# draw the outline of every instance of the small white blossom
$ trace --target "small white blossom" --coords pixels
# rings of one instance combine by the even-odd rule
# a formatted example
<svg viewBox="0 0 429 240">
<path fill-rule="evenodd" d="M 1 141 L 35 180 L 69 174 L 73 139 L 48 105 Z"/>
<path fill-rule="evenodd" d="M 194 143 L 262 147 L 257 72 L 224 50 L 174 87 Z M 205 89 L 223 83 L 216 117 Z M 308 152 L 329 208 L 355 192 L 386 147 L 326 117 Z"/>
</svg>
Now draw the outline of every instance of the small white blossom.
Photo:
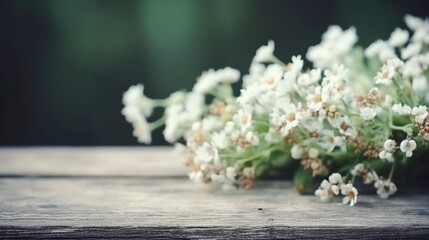
<svg viewBox="0 0 429 240">
<path fill-rule="evenodd" d="M 134 128 L 133 132 L 133 136 L 137 137 L 138 141 L 141 143 L 150 144 L 152 141 L 151 135 L 151 131 L 148 123 L 144 117 L 143 117 L 138 121 L 133 122 L 133 128 Z"/>
<path fill-rule="evenodd" d="M 366 172 L 365 165 L 362 163 L 358 163 L 360 164 L 355 165 L 353 169 L 349 172 L 354 176 L 357 176 L 358 175 Z"/>
<path fill-rule="evenodd" d="M 381 198 L 386 199 L 397 191 L 396 185 L 388 180 L 377 180 L 374 185 L 374 186 L 377 190 L 377 193 Z"/>
<path fill-rule="evenodd" d="M 193 172 L 188 173 L 189 179 L 194 182 L 197 183 L 202 183 L 204 180 L 204 173 L 201 171 L 191 171 Z"/>
<path fill-rule="evenodd" d="M 421 125 L 422 125 L 428 116 L 429 112 L 428 114 L 427 107 L 425 106 L 417 106 L 419 107 L 414 107 L 413 106 L 411 114 L 414 116 L 415 123 L 416 122 Z"/>
<path fill-rule="evenodd" d="M 296 78 L 297 74 L 301 72 L 303 65 L 303 61 L 300 55 L 296 56 L 292 56 L 292 63 L 287 64 L 286 67 L 286 73 L 284 74 L 289 74 L 293 76 L 293 78 Z"/>
<path fill-rule="evenodd" d="M 413 16 L 409 14 L 407 14 L 404 18 L 404 20 L 407 26 L 412 30 L 416 30 L 420 28 L 424 25 L 424 21 L 421 19 L 417 17 Z"/>
<path fill-rule="evenodd" d="M 412 83 L 412 88 L 415 92 L 420 94 L 424 94 L 428 92 L 428 80 L 425 76 L 421 75 L 420 76 L 414 77 Z"/>
<path fill-rule="evenodd" d="M 230 167 L 232 166 L 226 168 L 226 177 L 231 180 L 235 180 L 235 179 L 237 175 L 235 167 Z"/>
<path fill-rule="evenodd" d="M 386 65 L 383 65 L 379 72 L 378 70 L 375 80 L 376 84 L 379 84 L 390 85 L 394 77 L 396 72 L 394 66 L 388 64 L 384 64 Z"/>
<path fill-rule="evenodd" d="M 243 76 L 243 84 L 242 88 L 244 89 L 251 85 L 252 84 L 259 81 L 259 79 L 262 75 L 264 72 L 266 68 L 265 65 L 257 62 L 252 62 L 250 67 L 249 70 L 249 74 Z"/>
<path fill-rule="evenodd" d="M 399 104 L 394 104 L 392 107 L 393 112 L 394 112 L 400 115 L 410 115 L 412 110 L 411 107 L 405 104 L 403 106 L 400 102 Z"/>
<path fill-rule="evenodd" d="M 304 153 L 304 149 L 299 145 L 293 145 L 293 147 L 291 149 L 291 154 L 292 158 L 296 159 L 300 159 L 302 158 Z"/>
<path fill-rule="evenodd" d="M 382 150 L 379 154 L 379 158 L 383 160 L 387 160 L 389 162 L 394 162 L 393 153 L 385 150 Z"/>
<path fill-rule="evenodd" d="M 252 114 L 247 111 L 240 109 L 233 117 L 233 119 L 241 129 L 242 131 L 246 131 L 248 129 L 252 126 Z"/>
<path fill-rule="evenodd" d="M 344 151 L 346 146 L 343 138 L 339 136 L 336 136 L 333 130 L 329 130 L 325 129 L 322 132 L 322 137 L 320 142 L 319 143 L 320 146 L 329 152 L 331 152 L 336 148 L 334 147 L 339 147 Z"/>
<path fill-rule="evenodd" d="M 364 177 L 364 184 L 370 184 L 378 180 L 379 179 L 377 174 L 374 172 L 368 172 Z"/>
<path fill-rule="evenodd" d="M 275 41 L 270 40 L 267 45 L 261 46 L 256 52 L 256 54 L 253 59 L 253 62 L 269 62 L 273 60 L 274 56 L 273 54 L 275 45 L 274 42 Z"/>
<path fill-rule="evenodd" d="M 383 62 L 387 61 L 388 59 L 395 58 L 397 57 L 393 48 L 386 42 L 382 40 L 377 40 L 365 49 L 365 56 L 369 58 L 373 58 L 375 57 L 382 61 Z"/>
<path fill-rule="evenodd" d="M 399 47 L 402 46 L 408 41 L 409 35 L 408 31 L 400 29 L 401 28 L 396 28 L 391 34 L 389 39 L 388 42 L 391 46 L 395 47 Z"/>
<path fill-rule="evenodd" d="M 415 150 L 417 146 L 417 145 L 415 141 L 411 139 L 405 139 L 401 142 L 400 146 L 400 150 L 406 154 L 406 157 L 412 157 L 414 149 Z"/>
<path fill-rule="evenodd" d="M 321 78 L 321 69 L 313 69 L 309 71 L 300 75 L 297 79 L 297 83 L 302 86 L 308 86 L 317 83 Z"/>
<path fill-rule="evenodd" d="M 284 109 L 280 110 L 273 111 L 270 115 L 270 121 L 274 126 L 278 127 L 283 136 L 287 136 L 291 130 L 297 126 L 300 122 L 300 121 L 303 117 L 303 116 L 301 112 L 301 107 L 300 105 L 296 106 L 296 105 L 292 103 L 287 106 L 284 107 Z"/>
<path fill-rule="evenodd" d="M 357 200 L 358 191 L 357 190 L 352 184 L 348 183 L 341 186 L 341 194 L 345 196 L 342 201 L 344 205 L 345 204 L 350 204 L 348 205 L 353 206 L 356 204 Z"/>
<path fill-rule="evenodd" d="M 323 180 L 319 188 L 315 191 L 315 195 L 319 197 L 320 198 L 322 202 L 326 202 L 330 200 L 334 195 L 338 195 L 339 193 L 339 187 L 336 185 L 331 183 L 326 180 Z"/>
<path fill-rule="evenodd" d="M 344 31 L 338 26 L 330 26 L 326 32 L 322 36 L 322 40 L 319 45 L 311 46 L 308 50 L 306 55 L 307 59 L 313 62 L 314 66 L 318 68 L 325 68 L 330 67 L 334 64 L 340 62 L 343 57 L 352 49 L 358 38 L 356 34 L 356 29 L 352 27 Z"/>
<path fill-rule="evenodd" d="M 206 142 L 203 145 L 198 147 L 195 152 L 195 161 L 202 163 L 217 162 L 219 159 L 218 151 L 217 148 L 210 144 Z"/>
<path fill-rule="evenodd" d="M 238 81 L 240 74 L 238 70 L 233 69 L 229 67 L 225 67 L 227 68 L 217 70 L 211 69 L 202 73 L 202 75 L 197 78 L 197 81 L 192 90 L 198 93 L 206 94 L 210 92 L 220 83 L 225 83 L 229 84 Z"/>
<path fill-rule="evenodd" d="M 216 132 L 211 135 L 211 139 L 215 147 L 219 149 L 224 149 L 229 147 L 229 141 L 227 136 L 225 132 L 223 131 L 219 132 Z"/>
<path fill-rule="evenodd" d="M 376 118 L 377 112 L 374 108 L 370 107 L 365 107 L 360 109 L 360 115 L 362 119 L 368 121 L 368 120 L 372 120 L 375 116 Z"/>
<path fill-rule="evenodd" d="M 388 139 L 384 142 L 383 146 L 385 150 L 391 152 L 395 151 L 396 145 L 396 141 L 392 139 Z"/>
<path fill-rule="evenodd" d="M 420 42 L 416 42 L 414 43 L 410 43 L 407 47 L 402 49 L 401 54 L 402 59 L 408 59 L 419 54 L 422 48 L 422 44 Z"/>
<path fill-rule="evenodd" d="M 222 69 L 219 69 L 217 72 L 219 80 L 217 80 L 221 83 L 224 83 L 229 84 L 234 83 L 238 81 L 240 77 L 240 72 L 237 70 L 230 67 L 226 67 Z"/>
<path fill-rule="evenodd" d="M 354 125 L 348 116 L 345 116 L 341 118 L 331 119 L 333 120 L 329 119 L 329 120 L 332 126 L 338 128 L 339 132 L 343 135 L 350 138 L 355 139 L 357 136 L 357 131 Z"/>
<path fill-rule="evenodd" d="M 341 174 L 337 173 L 334 173 L 330 175 L 329 178 L 329 182 L 333 184 L 342 184 L 343 180 Z"/>
<path fill-rule="evenodd" d="M 257 83 L 252 84 L 245 89 L 241 89 L 240 92 L 241 93 L 239 97 L 237 97 L 237 101 L 240 105 L 244 106 L 248 106 L 248 110 L 251 111 L 254 107 L 258 101 L 258 97 L 259 98 L 261 94 L 263 89 L 261 88 L 260 84 L 256 82 Z"/>
<path fill-rule="evenodd" d="M 280 65 L 274 64 L 272 64 L 268 66 L 263 74 L 260 78 L 260 80 L 261 84 L 264 89 L 272 89 L 276 87 L 281 79 L 282 79 L 283 73 L 283 69 Z"/>
<path fill-rule="evenodd" d="M 153 101 L 145 96 L 144 93 L 144 85 L 142 84 L 136 84 L 138 85 L 130 86 L 129 88 L 123 95 L 123 103 L 125 106 L 125 108 L 130 107 L 134 107 L 145 116 L 147 117 L 151 115 L 153 110 Z M 128 116 L 124 114 L 126 117 Z"/>
<path fill-rule="evenodd" d="M 314 158 L 318 158 L 319 154 L 319 151 L 315 148 L 310 148 L 308 152 L 308 156 L 311 158 L 316 159 Z"/>
</svg>

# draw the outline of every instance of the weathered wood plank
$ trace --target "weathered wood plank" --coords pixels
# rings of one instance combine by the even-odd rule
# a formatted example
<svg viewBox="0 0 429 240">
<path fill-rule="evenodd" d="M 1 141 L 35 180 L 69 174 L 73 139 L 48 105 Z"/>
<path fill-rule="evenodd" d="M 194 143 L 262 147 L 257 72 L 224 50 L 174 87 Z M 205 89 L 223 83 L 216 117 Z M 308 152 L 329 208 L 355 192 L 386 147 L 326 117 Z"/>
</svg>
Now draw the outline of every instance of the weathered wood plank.
<svg viewBox="0 0 429 240">
<path fill-rule="evenodd" d="M 107 178 L 2 178 L 0 182 L 0 225 L 19 226 L 51 226 L 55 225 L 80 227 L 87 226 L 107 226 L 186 227 L 194 226 L 205 227 L 221 226 L 238 227 L 296 226 L 315 227 L 346 227 L 350 226 L 375 227 L 384 227 L 395 226 L 400 227 L 429 226 L 429 195 L 400 195 L 384 202 L 375 196 L 360 196 L 358 206 L 351 208 L 338 202 L 326 204 L 319 203 L 315 196 L 299 196 L 292 190 L 290 182 L 274 181 L 262 182 L 253 190 L 241 190 L 229 192 L 218 191 L 193 184 L 185 179 Z"/>
<path fill-rule="evenodd" d="M 0 229 L 0 238 L 101 238 L 258 238 L 262 238 L 365 239 L 369 238 L 378 239 L 387 238 L 408 239 L 429 238 L 429 191 L 402 191 L 388 200 L 383 201 L 374 195 L 361 194 L 355 207 L 351 208 L 340 203 L 340 199 L 328 204 L 320 203 L 315 196 L 299 196 L 292 189 L 291 183 L 286 181 L 263 181 L 258 183 L 255 189 L 227 192 L 195 184 L 185 179 L 186 170 L 181 163 L 180 157 L 171 157 L 172 148 L 62 148 L 58 149 L 40 148 L 0 149 Z"/>
<path fill-rule="evenodd" d="M 17 147 L 15 148 L 0 148 L 0 175 L 55 176 L 161 176 L 185 176 L 187 171 L 183 163 L 183 157 L 173 152 L 173 147 Z"/>
<path fill-rule="evenodd" d="M 274 226 L 258 228 L 248 227 L 167 227 L 162 228 L 152 227 L 112 227 L 108 228 L 102 227 L 84 227 L 80 228 L 72 227 L 55 226 L 51 227 L 4 227 L 0 226 L 0 231 L 5 239 L 56 239 L 60 238 L 75 239 L 105 239 L 109 238 L 118 239 L 379 239 L 428 239 L 428 227 L 398 228 L 380 228 L 374 227 L 370 228 L 354 227 L 345 228 L 336 226 L 330 227 L 295 227 L 291 228 Z"/>
</svg>

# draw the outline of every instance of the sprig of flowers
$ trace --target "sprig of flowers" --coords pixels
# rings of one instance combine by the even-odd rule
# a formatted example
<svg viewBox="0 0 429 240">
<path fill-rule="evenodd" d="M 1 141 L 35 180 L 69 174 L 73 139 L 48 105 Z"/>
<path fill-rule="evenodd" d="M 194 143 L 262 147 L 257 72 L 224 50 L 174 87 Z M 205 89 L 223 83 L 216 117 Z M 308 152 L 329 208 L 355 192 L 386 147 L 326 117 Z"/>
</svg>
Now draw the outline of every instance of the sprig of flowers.
<svg viewBox="0 0 429 240">
<path fill-rule="evenodd" d="M 381 198 L 387 198 L 398 190 L 392 180 L 396 165 L 406 163 L 420 152 L 428 149 L 429 133 L 428 107 L 429 97 L 428 85 L 429 63 L 429 21 L 407 15 L 404 20 L 410 31 L 398 28 L 393 31 L 388 40 L 377 40 L 365 49 L 355 45 L 358 40 L 355 28 L 343 29 L 338 26 L 331 26 L 322 36 L 321 43 L 309 48 L 306 57 L 315 68 L 304 69 L 304 61 L 300 55 L 292 57 L 290 62 L 285 64 L 274 55 L 275 45 L 272 40 L 257 50 L 250 66 L 249 73 L 242 77 L 243 84 L 239 95 L 234 97 L 231 85 L 240 79 L 240 72 L 230 67 L 218 70 L 210 69 L 199 76 L 191 92 L 179 91 L 172 94 L 166 99 L 158 100 L 151 99 L 143 94 L 143 85 L 132 86 L 123 96 L 124 107 L 122 113 L 134 128 L 133 134 L 139 141 L 147 144 L 151 143 L 151 131 L 165 124 L 164 136 L 167 141 L 176 144 L 184 153 L 187 165 L 190 169 L 189 177 L 192 181 L 209 183 L 228 189 L 239 187 L 251 188 L 257 179 L 272 171 L 298 167 L 294 178 L 297 191 L 304 192 L 311 188 L 311 181 L 329 175 L 328 180 L 323 180 L 315 193 L 322 201 L 327 201 L 337 195 L 343 195 L 343 203 L 353 206 L 357 203 L 358 191 L 354 185 L 357 178 L 361 178 L 364 184 L 372 184 Z M 150 124 L 147 119 L 156 107 L 164 108 L 163 116 Z M 382 168 L 390 167 L 390 172 L 384 177 Z M 186 146 L 179 143 L 183 139 Z"/>
</svg>

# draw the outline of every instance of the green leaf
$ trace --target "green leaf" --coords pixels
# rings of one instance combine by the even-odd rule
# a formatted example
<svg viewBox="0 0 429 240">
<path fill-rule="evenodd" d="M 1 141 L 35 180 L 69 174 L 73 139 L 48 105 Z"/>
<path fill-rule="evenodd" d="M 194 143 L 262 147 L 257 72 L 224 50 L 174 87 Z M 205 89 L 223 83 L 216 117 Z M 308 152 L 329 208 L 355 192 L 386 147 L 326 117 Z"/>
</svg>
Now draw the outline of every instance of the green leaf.
<svg viewBox="0 0 429 240">
<path fill-rule="evenodd" d="M 285 167 L 287 165 L 293 161 L 293 160 L 290 155 L 291 154 L 281 151 L 272 151 L 269 157 L 269 161 L 272 167 L 277 169 Z"/>
<path fill-rule="evenodd" d="M 295 173 L 293 180 L 293 184 L 296 191 L 300 194 L 304 194 L 308 192 L 313 185 L 315 183 L 314 182 L 311 169 L 305 169 L 299 168 Z"/>
</svg>

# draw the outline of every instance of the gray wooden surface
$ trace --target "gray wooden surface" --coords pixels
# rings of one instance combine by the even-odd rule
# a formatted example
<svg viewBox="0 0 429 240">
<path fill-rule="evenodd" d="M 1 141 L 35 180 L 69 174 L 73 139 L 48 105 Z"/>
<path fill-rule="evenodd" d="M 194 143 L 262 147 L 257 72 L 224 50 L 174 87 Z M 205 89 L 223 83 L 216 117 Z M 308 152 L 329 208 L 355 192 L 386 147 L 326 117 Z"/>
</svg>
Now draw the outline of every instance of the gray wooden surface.
<svg viewBox="0 0 429 240">
<path fill-rule="evenodd" d="M 205 185 L 195 184 L 186 179 L 186 170 L 179 156 L 174 154 L 171 148 L 0 148 L 0 238 L 155 238 L 159 239 L 168 238 L 218 238 L 267 238 L 360 239 L 425 239 L 429 238 L 429 191 L 422 189 L 414 191 L 401 191 L 389 200 L 382 200 L 373 195 L 359 195 L 358 204 L 352 208 L 340 203 L 340 199 L 328 204 L 321 203 L 313 195 L 299 196 L 292 190 L 291 183 L 286 181 L 263 181 L 258 183 L 255 189 L 224 192 Z"/>
</svg>

